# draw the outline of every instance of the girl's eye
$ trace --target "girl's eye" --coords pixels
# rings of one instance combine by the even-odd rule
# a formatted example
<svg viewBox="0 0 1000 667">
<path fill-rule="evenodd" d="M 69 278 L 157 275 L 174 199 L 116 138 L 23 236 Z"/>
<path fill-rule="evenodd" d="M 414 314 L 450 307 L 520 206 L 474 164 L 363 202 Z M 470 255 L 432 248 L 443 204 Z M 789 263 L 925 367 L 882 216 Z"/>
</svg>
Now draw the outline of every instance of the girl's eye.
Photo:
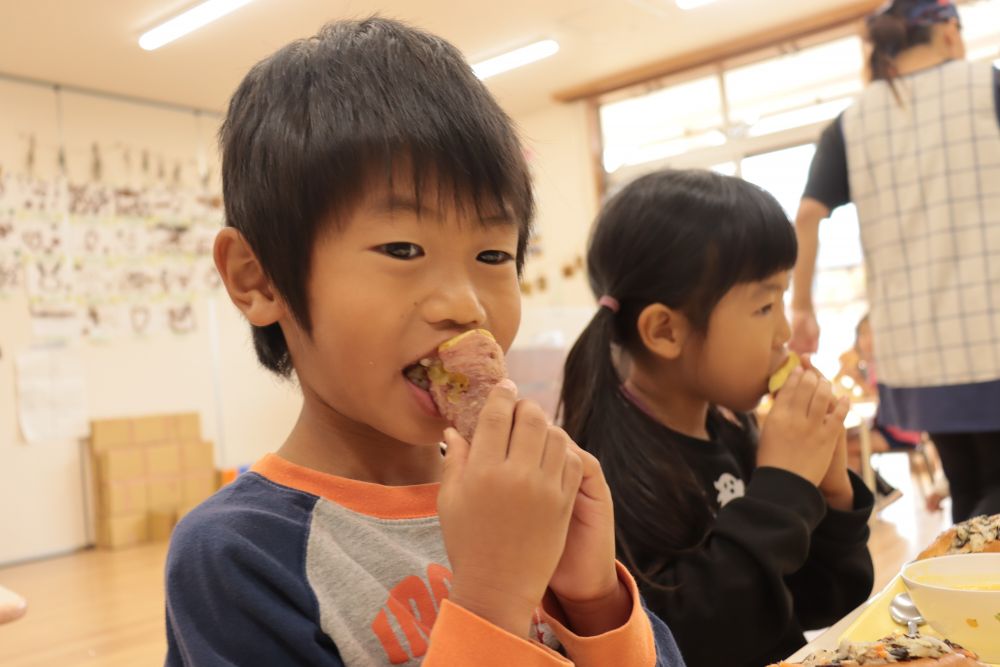
<svg viewBox="0 0 1000 667">
<path fill-rule="evenodd" d="M 418 258 L 425 254 L 423 248 L 413 243 L 403 242 L 397 242 L 380 245 L 376 247 L 377 251 L 395 259 L 406 260 Z"/>
<path fill-rule="evenodd" d="M 494 265 L 499 265 L 513 260 L 513 256 L 506 252 L 497 250 L 491 250 L 482 252 L 477 256 L 477 260 L 484 263 Z"/>
<path fill-rule="evenodd" d="M 774 305 L 773 304 L 769 304 L 758 310 L 758 313 L 763 315 L 767 315 L 771 313 L 773 309 Z"/>
</svg>

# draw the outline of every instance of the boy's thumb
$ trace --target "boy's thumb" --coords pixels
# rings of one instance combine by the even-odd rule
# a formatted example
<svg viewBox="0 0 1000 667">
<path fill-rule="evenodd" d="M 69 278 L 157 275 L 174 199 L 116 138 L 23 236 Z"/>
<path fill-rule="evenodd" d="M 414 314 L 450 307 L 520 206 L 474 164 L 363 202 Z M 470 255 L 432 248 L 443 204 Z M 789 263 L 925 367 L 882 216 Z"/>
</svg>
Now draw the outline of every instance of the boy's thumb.
<svg viewBox="0 0 1000 667">
<path fill-rule="evenodd" d="M 468 458 L 470 446 L 466 439 L 460 435 L 456 429 L 449 427 L 444 432 L 444 441 L 447 447 L 444 460 L 443 477 L 442 482 L 447 483 L 450 479 L 458 476 L 463 468 Z"/>
</svg>

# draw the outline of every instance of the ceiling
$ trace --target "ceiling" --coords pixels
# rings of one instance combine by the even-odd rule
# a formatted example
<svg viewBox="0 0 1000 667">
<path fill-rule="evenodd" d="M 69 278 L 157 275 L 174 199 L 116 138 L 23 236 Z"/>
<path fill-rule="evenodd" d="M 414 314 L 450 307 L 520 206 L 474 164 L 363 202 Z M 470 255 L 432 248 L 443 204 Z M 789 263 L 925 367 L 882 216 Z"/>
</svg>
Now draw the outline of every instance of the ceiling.
<svg viewBox="0 0 1000 667">
<path fill-rule="evenodd" d="M 291 40 L 313 34 L 326 21 L 374 14 L 403 19 L 449 39 L 474 62 L 542 38 L 555 38 L 562 49 L 552 58 L 491 78 L 487 83 L 510 114 L 518 115 L 550 103 L 555 92 L 645 64 L 757 32 L 836 7 L 850 4 L 850 0 L 719 0 L 715 4 L 688 11 L 678 10 L 671 0 L 505 0 L 501 2 L 441 0 L 256 0 L 222 19 L 151 53 L 137 46 L 139 34 L 196 3 L 189 0 L 0 0 L 0 73 L 8 74 L 220 111 L 249 66 Z"/>
</svg>

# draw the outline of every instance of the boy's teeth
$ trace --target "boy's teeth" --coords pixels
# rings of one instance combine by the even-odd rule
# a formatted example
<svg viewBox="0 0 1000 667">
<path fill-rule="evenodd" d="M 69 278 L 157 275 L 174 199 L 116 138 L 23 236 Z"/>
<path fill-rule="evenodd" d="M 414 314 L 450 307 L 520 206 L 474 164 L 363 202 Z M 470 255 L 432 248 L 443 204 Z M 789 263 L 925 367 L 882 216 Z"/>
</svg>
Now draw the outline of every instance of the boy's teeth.
<svg viewBox="0 0 1000 667">
<path fill-rule="evenodd" d="M 433 360 L 429 358 L 424 358 L 419 361 L 419 365 L 424 366 L 422 367 L 428 368 L 433 364 Z"/>
<path fill-rule="evenodd" d="M 414 365 L 405 370 L 405 375 L 410 382 L 422 389 L 427 390 L 430 386 L 430 382 L 428 377 L 426 368 L 420 365 Z"/>
</svg>

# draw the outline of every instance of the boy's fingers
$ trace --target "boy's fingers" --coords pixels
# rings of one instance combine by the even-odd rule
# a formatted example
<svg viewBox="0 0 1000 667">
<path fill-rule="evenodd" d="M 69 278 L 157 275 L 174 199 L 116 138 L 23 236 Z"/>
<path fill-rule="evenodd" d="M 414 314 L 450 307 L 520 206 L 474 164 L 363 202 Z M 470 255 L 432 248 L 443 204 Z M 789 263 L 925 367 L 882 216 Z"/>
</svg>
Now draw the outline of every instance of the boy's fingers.
<svg viewBox="0 0 1000 667">
<path fill-rule="evenodd" d="M 456 429 L 449 427 L 444 432 L 444 440 L 447 447 L 444 461 L 442 483 L 447 485 L 450 480 L 457 479 L 460 475 L 469 456 L 469 443 L 460 435 Z"/>
<path fill-rule="evenodd" d="M 517 400 L 516 385 L 508 379 L 504 379 L 492 389 L 479 416 L 469 456 L 470 461 L 486 464 L 499 464 L 505 460 L 510 439 L 514 412 Z"/>
<path fill-rule="evenodd" d="M 541 466 L 544 474 L 547 478 L 562 474 L 564 468 L 570 441 L 568 437 L 562 429 L 554 426 L 550 426 L 548 432 L 545 444 L 545 448 Z"/>
<path fill-rule="evenodd" d="M 542 465 L 546 442 L 550 427 L 548 419 L 543 410 L 533 401 L 521 400 L 516 404 L 507 458 L 511 463 L 536 468 Z"/>
<path fill-rule="evenodd" d="M 580 456 L 572 448 L 567 448 L 565 462 L 563 469 L 562 483 L 563 493 L 570 494 L 573 499 L 577 491 L 579 490 L 583 476 L 583 463 Z"/>
<path fill-rule="evenodd" d="M 573 441 L 569 439 L 569 448 L 580 457 L 582 465 L 582 477 L 580 489 L 585 496 L 595 499 L 600 499 L 610 496 L 610 490 L 605 480 L 601 466 L 597 458 L 581 448 Z"/>
</svg>

